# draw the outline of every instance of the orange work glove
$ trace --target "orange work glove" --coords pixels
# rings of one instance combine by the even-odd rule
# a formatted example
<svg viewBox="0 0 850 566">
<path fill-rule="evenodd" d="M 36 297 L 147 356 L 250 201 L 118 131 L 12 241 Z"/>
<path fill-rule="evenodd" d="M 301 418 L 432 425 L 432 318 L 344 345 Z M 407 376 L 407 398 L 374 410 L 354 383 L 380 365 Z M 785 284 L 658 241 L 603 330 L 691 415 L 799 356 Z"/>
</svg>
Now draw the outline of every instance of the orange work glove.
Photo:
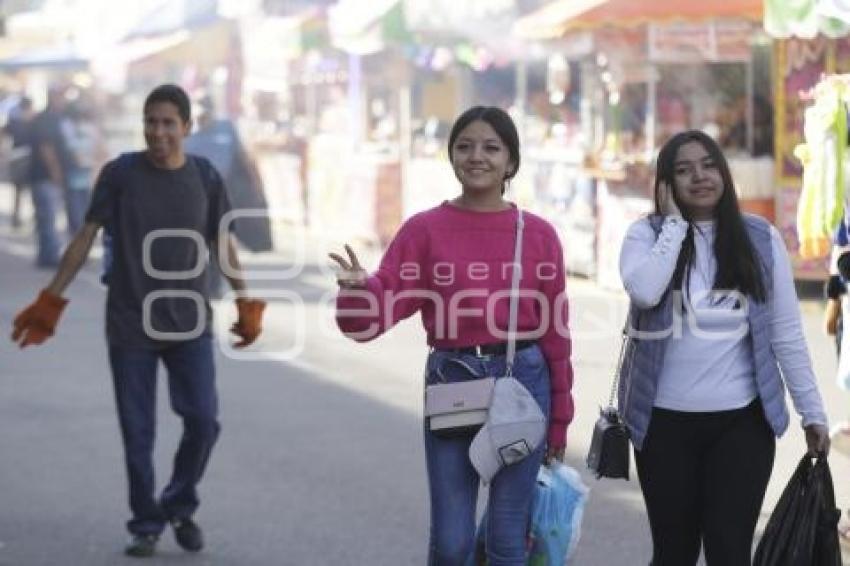
<svg viewBox="0 0 850 566">
<path fill-rule="evenodd" d="M 262 331 L 262 316 L 266 305 L 265 301 L 257 299 L 250 299 L 238 298 L 235 300 L 238 313 L 238 318 L 229 331 L 243 339 L 234 345 L 235 348 L 243 348 L 249 345 L 255 341 Z"/>
<path fill-rule="evenodd" d="M 27 307 L 17 315 L 13 322 L 12 340 L 19 343 L 20 348 L 33 344 L 37 345 L 42 343 L 48 338 L 53 335 L 58 321 L 68 301 L 43 289 L 39 294 L 35 302 Z"/>
</svg>

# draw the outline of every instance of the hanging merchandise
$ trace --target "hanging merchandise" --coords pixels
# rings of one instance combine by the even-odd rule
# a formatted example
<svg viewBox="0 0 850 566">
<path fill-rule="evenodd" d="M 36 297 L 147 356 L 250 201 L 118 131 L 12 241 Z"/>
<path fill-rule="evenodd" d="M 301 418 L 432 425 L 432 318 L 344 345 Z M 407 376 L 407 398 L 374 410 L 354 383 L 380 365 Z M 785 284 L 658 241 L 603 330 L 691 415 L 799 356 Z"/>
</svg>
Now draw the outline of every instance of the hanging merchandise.
<svg viewBox="0 0 850 566">
<path fill-rule="evenodd" d="M 814 104 L 804 111 L 804 143 L 795 148 L 794 154 L 803 164 L 803 185 L 797 212 L 797 231 L 800 244 L 799 254 L 804 260 L 825 257 L 831 249 L 832 236 L 844 213 L 845 177 L 844 159 L 847 146 L 847 119 L 845 105 L 847 90 L 846 76 L 833 75 L 823 80 L 814 89 Z"/>
<path fill-rule="evenodd" d="M 564 102 L 566 96 L 570 89 L 570 69 L 569 64 L 565 57 L 560 53 L 550 54 L 547 62 L 546 85 L 546 89 L 549 94 L 549 100 L 551 105 L 558 105 Z"/>
<path fill-rule="evenodd" d="M 814 38 L 820 33 L 829 37 L 841 37 L 850 32 L 850 9 L 843 0 L 764 0 L 764 28 L 771 36 L 783 38 L 791 36 L 806 38 Z"/>
</svg>

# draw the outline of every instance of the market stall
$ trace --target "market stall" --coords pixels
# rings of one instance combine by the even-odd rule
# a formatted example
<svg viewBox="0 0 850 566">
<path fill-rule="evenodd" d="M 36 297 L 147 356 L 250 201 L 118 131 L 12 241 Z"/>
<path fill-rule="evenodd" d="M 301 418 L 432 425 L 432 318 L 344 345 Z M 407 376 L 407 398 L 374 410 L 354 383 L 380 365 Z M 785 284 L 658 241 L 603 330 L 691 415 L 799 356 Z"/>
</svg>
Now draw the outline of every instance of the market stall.
<svg viewBox="0 0 850 566">
<path fill-rule="evenodd" d="M 778 0 L 765 0 L 765 30 L 774 37 L 773 47 L 774 61 L 773 86 L 775 94 L 775 143 L 776 155 L 774 175 L 776 190 L 776 224 L 782 235 L 791 254 L 796 279 L 804 280 L 824 280 L 827 274 L 826 251 L 804 257 L 798 252 L 800 244 L 797 224 L 798 208 L 803 182 L 803 165 L 795 150 L 804 140 L 804 117 L 807 108 L 812 102 L 809 92 L 825 75 L 850 72 L 850 9 L 841 7 L 842 3 L 814 1 L 803 3 L 794 9 L 785 2 Z"/>
<path fill-rule="evenodd" d="M 385 246 L 406 217 L 440 202 L 445 196 L 457 194 L 457 183 L 446 160 L 445 143 L 451 121 L 471 103 L 508 105 L 513 102 L 512 92 L 503 87 L 515 85 L 509 57 L 486 45 L 512 43 L 504 40 L 517 11 L 515 0 L 470 0 L 446 10 L 440 1 L 382 0 L 370 3 L 345 0 L 334 5 L 327 14 L 329 45 L 313 51 L 294 65 L 291 77 L 295 114 L 307 114 L 309 135 L 307 187 L 309 228 L 337 238 L 356 239 L 366 244 Z"/>
<path fill-rule="evenodd" d="M 773 189 L 764 177 L 773 167 L 768 43 L 761 32 L 762 0 L 709 0 L 695 4 L 662 0 L 646 4 L 623 0 L 556 1 L 516 22 L 515 34 L 548 47 L 550 64 L 561 56 L 580 69 L 579 81 L 567 88 L 579 93 L 562 123 L 550 127 L 573 132 L 562 145 L 580 149 L 584 156 L 575 163 L 573 175 L 581 186 L 587 176 L 593 188 L 582 193 L 594 195 L 595 246 L 593 271 L 601 284 L 619 286 L 615 259 L 628 222 L 651 209 L 652 163 L 657 149 L 672 133 L 690 128 L 703 129 L 718 139 L 727 154 L 744 208 L 773 217 Z M 569 96 L 555 97 L 559 105 L 569 105 Z M 579 126 L 570 128 L 568 119 L 577 115 Z M 574 47 L 580 39 L 583 49 Z M 552 93 L 552 79 L 546 85 Z"/>
</svg>

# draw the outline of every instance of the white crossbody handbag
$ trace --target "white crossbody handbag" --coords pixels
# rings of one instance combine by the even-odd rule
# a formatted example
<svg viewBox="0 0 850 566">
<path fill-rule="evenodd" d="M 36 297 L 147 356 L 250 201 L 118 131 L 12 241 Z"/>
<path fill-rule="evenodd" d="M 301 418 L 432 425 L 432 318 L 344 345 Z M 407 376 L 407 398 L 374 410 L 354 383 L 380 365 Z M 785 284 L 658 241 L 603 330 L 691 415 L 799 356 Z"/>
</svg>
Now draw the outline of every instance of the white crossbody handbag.
<svg viewBox="0 0 850 566">
<path fill-rule="evenodd" d="M 474 433 L 486 422 L 489 408 L 491 404 L 496 377 L 484 377 L 470 380 L 450 383 L 435 383 L 425 387 L 425 399 L 424 414 L 428 420 L 429 431 L 448 436 Z M 508 338 L 506 350 L 506 376 L 512 376 L 516 348 L 519 284 L 521 275 L 522 241 L 524 223 L 522 210 L 517 208 L 517 217 L 514 262 L 510 300 Z"/>
</svg>

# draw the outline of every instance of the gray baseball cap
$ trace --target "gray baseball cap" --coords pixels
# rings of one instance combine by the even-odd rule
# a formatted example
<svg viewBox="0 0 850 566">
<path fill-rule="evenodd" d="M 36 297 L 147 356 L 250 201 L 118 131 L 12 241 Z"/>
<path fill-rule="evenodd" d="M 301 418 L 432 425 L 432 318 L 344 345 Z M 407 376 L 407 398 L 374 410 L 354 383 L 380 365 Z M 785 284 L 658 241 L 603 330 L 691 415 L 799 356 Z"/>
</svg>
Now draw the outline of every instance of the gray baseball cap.
<svg viewBox="0 0 850 566">
<path fill-rule="evenodd" d="M 501 377 L 496 380 L 486 422 L 475 436 L 469 448 L 469 458 L 484 483 L 489 483 L 502 467 L 521 461 L 537 448 L 543 440 L 546 432 L 546 419 L 537 402 L 521 382 L 512 377 Z"/>
</svg>

